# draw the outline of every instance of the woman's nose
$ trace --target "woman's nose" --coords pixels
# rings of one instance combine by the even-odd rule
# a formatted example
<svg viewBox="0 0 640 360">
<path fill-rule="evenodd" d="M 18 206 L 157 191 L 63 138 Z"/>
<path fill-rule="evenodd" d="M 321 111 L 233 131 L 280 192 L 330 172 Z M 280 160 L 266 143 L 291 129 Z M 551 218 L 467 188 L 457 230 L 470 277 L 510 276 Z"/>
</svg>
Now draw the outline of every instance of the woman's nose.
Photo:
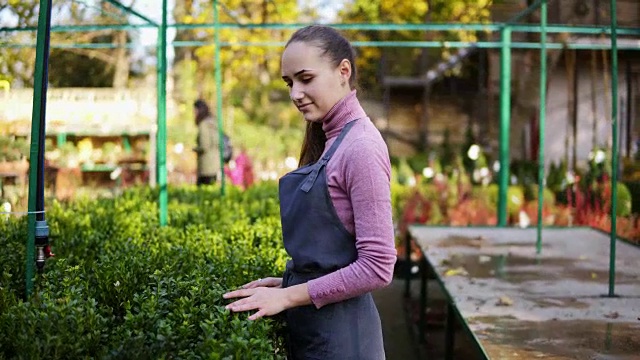
<svg viewBox="0 0 640 360">
<path fill-rule="evenodd" d="M 299 100 L 303 98 L 304 96 L 304 94 L 300 87 L 295 84 L 293 84 L 290 91 L 290 96 L 292 100 Z"/>
</svg>

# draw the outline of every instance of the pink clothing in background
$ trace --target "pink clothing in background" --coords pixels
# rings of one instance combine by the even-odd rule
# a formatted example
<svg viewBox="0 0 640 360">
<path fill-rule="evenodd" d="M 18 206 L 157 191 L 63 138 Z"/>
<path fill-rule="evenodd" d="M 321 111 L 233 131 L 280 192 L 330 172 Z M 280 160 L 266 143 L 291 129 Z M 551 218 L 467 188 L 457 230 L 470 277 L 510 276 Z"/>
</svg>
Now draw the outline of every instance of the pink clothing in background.
<svg viewBox="0 0 640 360">
<path fill-rule="evenodd" d="M 323 129 L 327 137 L 325 151 L 331 146 L 347 122 L 359 119 L 347 135 L 327 165 L 326 170 L 329 193 L 338 216 L 349 232 L 355 235 L 355 243 L 358 255 L 357 260 L 346 267 L 308 282 L 308 291 L 314 305 L 318 308 L 328 304 L 348 299 L 388 285 L 392 279 L 394 266 L 397 258 L 394 239 L 390 190 L 390 163 L 387 147 L 378 130 L 366 115 L 357 98 L 355 89 L 335 105 L 327 114 L 323 120 Z"/>
<path fill-rule="evenodd" d="M 241 187 L 242 189 L 246 189 L 252 185 L 254 180 L 253 173 L 253 169 L 251 161 L 245 151 L 241 151 L 239 155 L 234 159 L 234 166 L 232 167 L 229 165 L 225 165 L 225 174 L 230 180 L 232 184 Z"/>
</svg>

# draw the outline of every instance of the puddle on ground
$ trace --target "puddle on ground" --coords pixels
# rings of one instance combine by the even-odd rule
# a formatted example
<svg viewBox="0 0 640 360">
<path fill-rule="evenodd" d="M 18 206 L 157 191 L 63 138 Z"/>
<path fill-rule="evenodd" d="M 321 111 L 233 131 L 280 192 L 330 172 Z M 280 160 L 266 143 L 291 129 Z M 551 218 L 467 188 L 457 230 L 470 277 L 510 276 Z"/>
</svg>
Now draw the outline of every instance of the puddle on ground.
<svg viewBox="0 0 640 360">
<path fill-rule="evenodd" d="M 476 247 L 491 246 L 492 248 L 513 247 L 523 247 L 528 248 L 535 247 L 535 243 L 525 242 L 514 242 L 492 243 L 488 238 L 483 236 L 469 237 L 455 235 L 451 235 L 437 242 L 436 245 L 439 248 L 464 247 Z M 552 247 L 551 245 L 543 243 L 541 247 L 546 248 Z"/>
<path fill-rule="evenodd" d="M 470 321 L 472 328 L 482 328 L 474 332 L 491 358 L 500 359 L 528 359 L 533 358 L 558 359 L 640 359 L 640 320 L 637 324 L 631 323 L 606 323 L 591 321 L 550 321 L 534 322 L 503 318 L 475 318 Z"/>
<path fill-rule="evenodd" d="M 473 247 L 479 247 L 491 245 L 485 237 L 480 236 L 474 237 L 454 236 L 450 236 L 436 243 L 437 247 L 441 248 L 458 247 L 462 246 Z"/>
<path fill-rule="evenodd" d="M 581 264 L 583 260 L 572 258 L 540 258 L 526 257 L 512 254 L 488 255 L 478 253 L 474 254 L 454 254 L 438 265 L 453 269 L 463 268 L 470 278 L 495 278 L 510 282 L 518 283 L 543 279 L 547 280 L 568 279 L 583 281 L 601 282 L 608 280 L 609 273 L 607 269 L 590 269 Z M 638 281 L 637 277 L 618 272 L 616 276 L 618 282 L 627 281 L 631 282 Z"/>
</svg>

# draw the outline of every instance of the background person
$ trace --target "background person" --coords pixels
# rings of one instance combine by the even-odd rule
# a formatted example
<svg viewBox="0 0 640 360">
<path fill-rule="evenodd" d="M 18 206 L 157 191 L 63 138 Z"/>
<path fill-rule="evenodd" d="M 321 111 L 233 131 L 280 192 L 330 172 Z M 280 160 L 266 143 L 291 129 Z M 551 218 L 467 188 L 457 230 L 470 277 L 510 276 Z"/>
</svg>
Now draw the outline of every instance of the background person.
<svg viewBox="0 0 640 360">
<path fill-rule="evenodd" d="M 197 131 L 196 145 L 193 149 L 197 156 L 197 186 L 201 185 L 212 184 L 216 182 L 220 168 L 219 136 L 217 124 L 208 106 L 203 100 L 199 99 L 194 102 L 194 114 Z"/>
</svg>

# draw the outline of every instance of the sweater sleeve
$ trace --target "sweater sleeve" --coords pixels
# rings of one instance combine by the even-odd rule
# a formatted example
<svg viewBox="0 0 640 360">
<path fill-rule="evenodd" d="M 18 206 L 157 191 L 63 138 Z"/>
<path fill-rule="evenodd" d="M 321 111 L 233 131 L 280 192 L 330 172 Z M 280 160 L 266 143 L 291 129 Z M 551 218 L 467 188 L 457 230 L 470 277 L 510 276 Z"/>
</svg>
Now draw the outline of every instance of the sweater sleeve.
<svg viewBox="0 0 640 360">
<path fill-rule="evenodd" d="M 340 165 L 346 191 L 352 205 L 356 239 L 357 259 L 348 266 L 326 275 L 308 282 L 308 291 L 314 305 L 318 308 L 328 304 L 352 298 L 388 285 L 392 281 L 393 270 L 397 257 L 394 240 L 390 191 L 390 167 L 387 149 L 381 138 L 378 142 L 365 137 L 357 139 L 346 147 Z"/>
</svg>

